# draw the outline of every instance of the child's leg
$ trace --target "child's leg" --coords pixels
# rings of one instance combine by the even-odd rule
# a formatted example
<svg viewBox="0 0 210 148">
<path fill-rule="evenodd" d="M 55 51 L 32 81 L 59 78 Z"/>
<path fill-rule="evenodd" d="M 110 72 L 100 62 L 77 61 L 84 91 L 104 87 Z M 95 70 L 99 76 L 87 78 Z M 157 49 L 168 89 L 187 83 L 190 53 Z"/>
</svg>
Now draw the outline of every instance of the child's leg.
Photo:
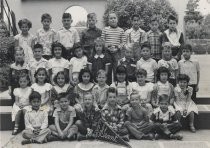
<svg viewBox="0 0 210 148">
<path fill-rule="evenodd" d="M 15 118 L 15 123 L 14 128 L 12 134 L 12 135 L 16 135 L 18 132 L 20 120 L 21 118 L 22 110 L 19 110 L 16 115 Z"/>
<path fill-rule="evenodd" d="M 179 122 L 181 121 L 182 116 L 180 111 L 176 111 L 176 117 Z"/>
<path fill-rule="evenodd" d="M 136 129 L 135 127 L 130 121 L 126 121 L 124 125 L 125 125 L 125 126 L 128 130 L 135 138 L 139 140 L 142 139 L 142 138 L 144 134 L 144 133 L 138 130 L 137 131 L 137 127 Z"/>
<path fill-rule="evenodd" d="M 72 125 L 69 129 L 67 133 L 67 135 L 68 133 L 67 138 L 70 139 L 75 135 L 78 133 L 78 127 L 76 125 Z"/>
<path fill-rule="evenodd" d="M 194 125 L 194 112 L 192 112 L 194 111 L 190 112 L 189 116 L 188 114 L 189 118 L 189 123 L 190 129 L 192 132 L 196 132 Z"/>
<path fill-rule="evenodd" d="M 75 124 L 78 128 L 78 132 L 83 135 L 86 135 L 87 133 L 87 129 L 84 124 L 83 124 L 81 120 L 77 120 Z"/>
<path fill-rule="evenodd" d="M 177 122 L 169 124 L 168 123 L 167 127 L 172 134 L 174 134 L 180 131 L 182 126 L 180 122 Z"/>
<path fill-rule="evenodd" d="M 51 130 L 51 134 L 58 137 L 58 133 L 56 128 L 55 125 L 50 125 L 49 128 Z"/>
</svg>

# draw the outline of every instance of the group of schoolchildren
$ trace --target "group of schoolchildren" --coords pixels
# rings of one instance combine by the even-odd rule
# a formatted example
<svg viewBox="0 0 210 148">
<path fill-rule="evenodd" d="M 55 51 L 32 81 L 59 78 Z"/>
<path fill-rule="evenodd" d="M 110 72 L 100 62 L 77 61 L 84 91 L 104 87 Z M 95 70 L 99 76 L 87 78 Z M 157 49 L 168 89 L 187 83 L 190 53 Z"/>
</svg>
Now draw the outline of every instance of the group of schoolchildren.
<svg viewBox="0 0 210 148">
<path fill-rule="evenodd" d="M 101 120 L 125 140 L 129 141 L 130 138 L 141 139 L 157 139 L 161 138 L 181 140 L 183 137 L 177 133 L 182 127 L 180 120 L 187 117 L 189 118 L 189 127 L 192 132 L 196 131 L 194 125 L 194 115 L 199 113 L 194 101 L 198 90 L 199 76 L 199 63 L 191 59 L 192 48 L 189 44 L 184 44 L 183 35 L 176 27 L 178 22 L 176 17 L 172 16 L 168 16 L 168 25 L 169 29 L 162 33 L 158 30 L 159 24 L 157 18 L 152 18 L 150 24 L 151 30 L 147 33 L 139 27 L 140 15 L 131 16 L 132 28 L 125 31 L 117 26 L 118 20 L 116 13 L 110 12 L 108 18 L 109 26 L 104 28 L 102 31 L 96 27 L 97 18 L 95 13 L 91 13 L 87 15 L 87 29 L 83 30 L 80 37 L 75 28 L 71 27 L 72 19 L 70 13 L 64 13 L 62 17 L 63 28 L 56 32 L 50 26 L 52 19 L 48 13 L 42 15 L 41 20 L 43 27 L 37 31 L 36 37 L 29 33 L 32 24 L 29 20 L 23 19 L 18 22 L 21 33 L 16 36 L 15 61 L 11 66 L 9 91 L 14 103 L 12 113 L 12 121 L 14 121 L 14 129 L 12 134 L 18 134 L 21 118 L 24 114 L 25 128 L 22 133 L 25 140 L 21 144 L 38 143 L 42 143 L 57 140 L 74 140 L 95 139 L 94 131 L 97 126 L 97 122 Z"/>
</svg>

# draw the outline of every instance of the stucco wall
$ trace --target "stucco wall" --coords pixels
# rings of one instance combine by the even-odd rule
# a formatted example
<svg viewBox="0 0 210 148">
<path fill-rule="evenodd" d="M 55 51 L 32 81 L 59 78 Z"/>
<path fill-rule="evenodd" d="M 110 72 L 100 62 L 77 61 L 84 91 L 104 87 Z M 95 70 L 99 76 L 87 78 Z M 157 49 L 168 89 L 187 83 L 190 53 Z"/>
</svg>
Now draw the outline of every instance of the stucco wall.
<svg viewBox="0 0 210 148">
<path fill-rule="evenodd" d="M 57 30 L 62 27 L 62 25 L 61 18 L 64 11 L 71 6 L 78 5 L 76 6 L 81 6 L 86 9 L 87 12 L 96 12 L 99 22 L 98 20 L 97 26 L 101 28 L 103 27 L 103 16 L 105 9 L 106 4 L 106 0 L 24 0 L 26 1 L 18 0 L 8 0 L 9 5 L 11 9 L 15 12 L 17 21 L 22 18 L 27 18 L 32 21 L 32 29 L 29 31 L 34 34 L 36 30 L 42 27 L 41 20 L 41 15 L 46 12 L 52 15 L 52 27 Z"/>
</svg>

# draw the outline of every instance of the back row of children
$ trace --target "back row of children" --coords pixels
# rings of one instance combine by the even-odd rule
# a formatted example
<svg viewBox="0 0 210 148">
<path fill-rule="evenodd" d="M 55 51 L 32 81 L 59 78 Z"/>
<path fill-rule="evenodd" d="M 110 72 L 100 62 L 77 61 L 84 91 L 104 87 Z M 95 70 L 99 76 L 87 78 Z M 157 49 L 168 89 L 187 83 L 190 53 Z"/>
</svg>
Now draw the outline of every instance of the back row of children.
<svg viewBox="0 0 210 148">
<path fill-rule="evenodd" d="M 31 93 L 32 89 L 41 95 L 41 109 L 47 111 L 49 116 L 53 116 L 53 112 L 56 107 L 61 107 L 57 100 L 60 93 L 64 92 L 72 95 L 69 102 L 77 110 L 83 110 L 82 107 L 86 94 L 91 93 L 94 101 L 93 105 L 96 109 L 108 110 L 104 116 L 108 119 L 112 119 L 109 112 L 112 107 L 108 106 L 109 95 L 106 94 L 109 89 L 108 84 L 115 88 L 117 93 L 117 105 L 122 107 L 123 112 L 128 112 L 131 101 L 131 95 L 134 89 L 148 110 L 151 116 L 153 108 L 157 109 L 160 105 L 161 95 L 170 104 L 169 109 L 172 110 L 174 106 L 180 119 L 181 116 L 190 116 L 190 129 L 194 132 L 195 130 L 193 122 L 194 118 L 194 113 L 198 113 L 195 105 L 191 100 L 191 95 L 195 93 L 198 89 L 199 77 L 199 63 L 191 60 L 192 49 L 190 45 L 186 45 L 180 46 L 183 42 L 183 34 L 176 30 L 177 19 L 171 15 L 168 19 L 168 24 L 169 28 L 158 38 L 158 23 L 157 19 L 151 20 L 151 30 L 147 34 L 138 27 L 140 18 L 137 14 L 132 17 L 133 27 L 125 32 L 117 26 L 117 16 L 114 12 L 109 14 L 109 27 L 105 27 L 102 32 L 95 26 L 96 22 L 96 15 L 92 13 L 88 15 L 88 29 L 82 32 L 81 43 L 79 43 L 79 36 L 76 30 L 71 27 L 72 18 L 70 14 L 64 13 L 62 18 L 63 28 L 56 33 L 50 28 L 51 18 L 49 14 L 44 14 L 42 17 L 43 29 L 38 30 L 36 42 L 28 31 L 31 27 L 31 23 L 26 19 L 19 21 L 19 26 L 22 32 L 15 37 L 17 41 L 17 48 L 15 52 L 15 63 L 11 65 L 10 88 L 13 100 L 15 101 L 13 109 L 14 109 L 13 120 L 15 123 L 13 134 L 17 134 L 19 123 L 19 115 L 23 108 L 27 107 L 29 103 L 27 98 Z M 174 90 L 173 86 L 178 82 L 177 76 L 178 72 L 185 75 L 181 75 L 180 84 L 183 77 L 186 83 L 184 88 L 179 85 Z M 142 43 L 147 41 L 151 44 L 144 43 L 138 50 L 133 50 L 136 43 Z M 117 129 L 121 127 L 116 125 L 120 120 L 113 118 L 114 124 L 109 126 Z M 178 62 L 173 58 L 180 59 L 181 51 L 181 46 L 184 59 Z M 21 70 L 30 75 L 21 77 Z M 125 47 L 125 56 L 121 59 L 123 47 Z M 133 55 L 137 55 L 137 64 L 133 58 Z M 113 68 L 115 78 L 113 82 L 112 73 Z M 140 112 L 137 118 L 143 119 Z M 167 118 L 165 114 L 161 115 L 158 113 L 161 117 Z M 193 86 L 193 92 L 190 86 L 188 89 L 188 84 Z M 134 72 L 137 68 L 136 77 L 134 77 Z M 173 100 L 179 100 L 176 104 Z M 29 87 L 31 81 L 33 84 Z M 56 119 L 55 123 L 59 122 Z M 131 131 L 131 126 L 128 126 Z M 65 131 L 63 134 L 69 132 Z"/>
</svg>

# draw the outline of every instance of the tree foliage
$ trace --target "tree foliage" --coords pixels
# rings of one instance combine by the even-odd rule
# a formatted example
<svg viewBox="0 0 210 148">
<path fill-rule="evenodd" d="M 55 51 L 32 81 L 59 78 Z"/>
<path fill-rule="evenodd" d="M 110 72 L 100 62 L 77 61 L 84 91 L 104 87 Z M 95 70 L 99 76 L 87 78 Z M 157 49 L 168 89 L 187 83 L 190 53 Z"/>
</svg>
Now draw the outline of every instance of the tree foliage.
<svg viewBox="0 0 210 148">
<path fill-rule="evenodd" d="M 104 22 L 107 27 L 108 23 L 108 16 L 109 12 L 113 11 L 117 14 L 119 19 L 118 24 L 118 25 L 124 29 L 130 28 L 131 26 L 131 21 L 130 19 L 133 14 L 137 14 L 140 15 L 141 19 L 141 25 L 140 23 L 141 28 L 147 31 L 150 29 L 149 26 L 150 19 L 152 16 L 156 16 L 159 20 L 160 24 L 160 30 L 165 30 L 167 26 L 167 17 L 172 14 L 173 15 L 177 16 L 177 15 L 174 9 L 167 0 L 133 0 L 133 2 L 130 0 L 108 0 L 107 5 L 104 16 Z"/>
</svg>

